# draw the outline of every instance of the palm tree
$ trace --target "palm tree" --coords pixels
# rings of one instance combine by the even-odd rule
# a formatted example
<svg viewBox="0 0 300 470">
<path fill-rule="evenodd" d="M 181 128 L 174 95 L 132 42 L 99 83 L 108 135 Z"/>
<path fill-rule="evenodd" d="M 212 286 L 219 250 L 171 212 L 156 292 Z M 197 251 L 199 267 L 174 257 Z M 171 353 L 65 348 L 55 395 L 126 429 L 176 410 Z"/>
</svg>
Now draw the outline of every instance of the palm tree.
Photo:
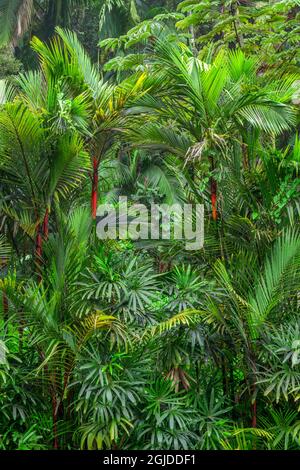
<svg viewBox="0 0 300 470">
<path fill-rule="evenodd" d="M 259 341 L 263 341 L 270 321 L 275 325 L 279 325 L 283 318 L 283 312 L 287 319 L 295 308 L 297 301 L 297 287 L 299 283 L 300 268 L 299 261 L 299 251 L 300 241 L 298 231 L 286 231 L 275 243 L 270 253 L 267 254 L 262 267 L 258 265 L 252 259 L 252 265 L 248 263 L 247 278 L 246 282 L 234 268 L 233 260 L 231 269 L 225 267 L 224 263 L 219 260 L 215 263 L 215 271 L 220 285 L 226 294 L 226 298 L 215 300 L 210 296 L 207 305 L 200 310 L 190 309 L 182 313 L 178 321 L 184 323 L 199 321 L 199 317 L 209 324 L 214 324 L 219 331 L 226 332 L 231 341 L 231 349 L 235 344 L 236 353 L 231 350 L 231 354 L 237 354 L 238 349 L 244 356 L 247 369 L 246 382 L 252 398 L 251 410 L 252 416 L 252 427 L 257 427 L 257 411 L 256 407 L 257 385 L 259 383 L 258 356 Z M 165 325 L 163 329 L 173 326 L 174 322 L 171 318 Z M 252 284 L 249 288 L 249 279 L 252 279 Z M 239 258 L 243 255 L 238 253 Z"/>
<path fill-rule="evenodd" d="M 60 219 L 60 232 L 50 236 L 45 248 L 45 256 L 48 262 L 42 282 L 38 285 L 32 280 L 25 284 L 19 282 L 12 276 L 0 281 L 0 289 L 5 292 L 9 300 L 11 309 L 22 311 L 23 328 L 30 330 L 30 344 L 38 353 L 40 361 L 36 370 L 32 370 L 32 374 L 39 377 L 42 385 L 42 390 L 47 390 L 51 399 L 53 427 L 53 447 L 57 449 L 59 445 L 58 434 L 58 420 L 63 416 L 67 417 L 66 413 L 70 411 L 69 388 L 76 365 L 76 360 L 88 342 L 102 330 L 110 332 L 124 338 L 124 328 L 119 320 L 111 315 L 103 313 L 95 308 L 90 302 L 86 301 L 84 319 L 79 319 L 77 308 L 74 297 L 76 290 L 75 284 L 79 279 L 86 262 L 86 254 L 91 228 L 91 224 L 88 208 L 76 207 L 69 213 L 67 218 L 58 208 L 57 213 Z"/>
<path fill-rule="evenodd" d="M 163 81 L 166 93 L 163 97 L 161 89 L 158 96 L 148 94 L 139 102 L 140 112 L 153 114 L 157 118 L 157 122 L 150 122 L 133 131 L 133 139 L 145 147 L 159 147 L 174 152 L 181 157 L 183 165 L 198 165 L 202 159 L 208 160 L 210 175 L 210 195 L 213 220 L 217 220 L 217 178 L 220 168 L 220 163 L 229 159 L 234 144 L 238 143 L 244 149 L 248 148 L 247 136 L 251 135 L 252 128 L 274 136 L 291 127 L 295 122 L 295 114 L 291 106 L 287 104 L 293 93 L 292 85 L 296 76 L 289 76 L 278 81 L 259 83 L 257 76 L 258 64 L 255 58 L 248 58 L 240 51 L 227 53 L 222 52 L 210 63 L 205 63 L 194 57 L 191 51 L 182 43 L 172 43 L 156 38 L 151 63 L 153 69 Z M 248 156 L 244 159 L 248 161 Z"/>
<path fill-rule="evenodd" d="M 258 60 L 239 51 L 221 52 L 205 59 L 204 48 L 196 58 L 174 29 L 168 30 L 160 21 L 172 22 L 182 14 L 161 14 L 134 27 L 125 37 L 105 41 L 134 53 L 113 59 L 101 70 L 93 64 L 74 33 L 58 28 L 54 37 L 46 43 L 34 37 L 31 44 L 38 57 L 38 69 L 21 74 L 10 84 L 0 83 L 0 347 L 0 449 L 8 449 L 198 449 L 299 449 L 300 343 L 299 301 L 300 272 L 299 199 L 299 138 L 289 131 L 296 119 L 294 106 L 295 76 L 263 74 Z M 213 213 L 205 227 L 204 249 L 186 252 L 180 240 L 136 242 L 129 240 L 100 240 L 94 233 L 98 200 L 116 203 L 119 195 L 127 195 L 132 202 L 207 202 Z M 208 10 L 206 3 L 187 2 L 182 8 Z M 122 9 L 130 3 L 112 1 L 98 3 Z M 44 2 L 45 6 L 60 10 L 64 2 Z M 118 61 L 117 76 L 104 70 L 113 70 Z M 229 21 L 239 21 L 235 13 Z"/>
<path fill-rule="evenodd" d="M 116 86 L 103 80 L 74 33 L 57 28 L 58 39 L 50 47 L 35 38 L 33 45 L 41 58 L 43 69 L 53 77 L 69 79 L 71 74 L 72 79 L 68 83 L 72 90 L 81 92 L 81 96 L 87 98 L 89 104 L 90 122 L 90 127 L 87 137 L 87 142 L 91 157 L 91 165 L 92 169 L 91 176 L 92 189 L 91 194 L 91 202 L 92 218 L 96 219 L 96 214 L 98 197 L 99 167 L 106 154 L 120 147 L 119 136 L 127 127 L 127 108 L 133 105 L 136 99 L 142 95 L 146 86 L 146 74 L 142 73 L 131 76 Z"/>
<path fill-rule="evenodd" d="M 54 199 L 64 198 L 80 184 L 89 168 L 89 160 L 84 148 L 84 142 L 81 135 L 86 133 L 87 122 L 89 118 L 88 101 L 84 93 L 71 93 L 68 84 L 68 80 L 63 81 L 61 77 L 54 77 L 50 69 L 46 70 L 45 65 L 41 60 L 41 67 L 39 71 L 26 73 L 18 78 L 19 91 L 14 102 L 6 104 L 0 114 L 2 163 L 3 183 L 9 194 L 13 185 L 17 185 L 19 189 L 5 206 L 5 211 L 8 217 L 15 221 L 30 238 L 35 237 L 37 258 L 42 256 L 42 241 L 48 237 L 49 225 L 49 216 Z"/>
<path fill-rule="evenodd" d="M 103 162 L 102 169 L 100 176 L 106 183 L 107 190 L 106 199 L 115 202 L 120 195 L 127 196 L 130 198 L 138 198 L 141 202 L 143 198 L 146 203 L 164 201 L 171 204 L 176 201 L 183 200 L 185 196 L 182 188 L 185 182 L 183 175 L 181 181 L 174 168 L 172 159 L 165 158 L 158 152 L 150 157 L 147 153 L 141 149 L 133 150 L 125 147 L 123 151 L 117 151 L 116 160 L 109 159 Z"/>
</svg>

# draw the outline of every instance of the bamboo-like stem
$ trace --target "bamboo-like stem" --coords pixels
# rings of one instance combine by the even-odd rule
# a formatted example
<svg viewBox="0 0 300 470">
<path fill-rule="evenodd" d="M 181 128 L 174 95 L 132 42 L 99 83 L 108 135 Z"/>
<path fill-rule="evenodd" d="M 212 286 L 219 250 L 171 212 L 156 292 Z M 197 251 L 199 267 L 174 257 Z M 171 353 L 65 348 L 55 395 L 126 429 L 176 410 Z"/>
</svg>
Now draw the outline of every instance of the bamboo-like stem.
<svg viewBox="0 0 300 470">
<path fill-rule="evenodd" d="M 36 228 L 36 232 L 35 249 L 35 257 L 38 269 L 38 281 L 40 282 L 42 281 L 41 266 L 42 251 L 43 239 L 42 235 L 41 226 L 39 223 Z"/>
<path fill-rule="evenodd" d="M 249 161 L 248 148 L 247 144 L 243 142 L 242 145 L 243 164 L 243 166 L 244 170 L 248 170 L 250 166 Z"/>
<path fill-rule="evenodd" d="M 49 208 L 47 207 L 43 222 L 43 236 L 44 240 L 48 240 L 49 232 Z"/>
<path fill-rule="evenodd" d="M 211 176 L 210 179 L 210 190 L 212 209 L 212 217 L 214 221 L 217 221 L 218 217 L 217 206 L 217 182 L 213 176 Z M 212 174 L 215 168 L 214 161 L 213 157 L 210 157 L 210 170 Z"/>
<path fill-rule="evenodd" d="M 97 209 L 98 197 L 98 183 L 99 179 L 98 172 L 98 161 L 96 157 L 94 157 L 93 162 L 93 169 L 92 184 L 91 205 L 92 217 L 94 221 L 96 218 Z"/>
</svg>

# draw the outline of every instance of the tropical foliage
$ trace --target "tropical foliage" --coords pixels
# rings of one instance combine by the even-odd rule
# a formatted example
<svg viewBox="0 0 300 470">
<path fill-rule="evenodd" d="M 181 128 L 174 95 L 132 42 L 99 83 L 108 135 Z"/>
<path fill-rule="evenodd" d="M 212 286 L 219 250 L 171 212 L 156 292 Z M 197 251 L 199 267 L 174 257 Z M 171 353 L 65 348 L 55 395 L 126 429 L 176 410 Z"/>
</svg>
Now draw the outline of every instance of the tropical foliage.
<svg viewBox="0 0 300 470">
<path fill-rule="evenodd" d="M 299 41 L 299 1 L 112 1 L 0 1 L 0 57 L 10 57 L 0 83 L 0 450 L 90 449 L 300 450 L 300 240 Z M 98 239 L 96 214 L 99 203 L 118 204 L 118 196 L 127 196 L 129 204 L 204 204 L 204 248 L 187 251 L 183 240 Z"/>
</svg>

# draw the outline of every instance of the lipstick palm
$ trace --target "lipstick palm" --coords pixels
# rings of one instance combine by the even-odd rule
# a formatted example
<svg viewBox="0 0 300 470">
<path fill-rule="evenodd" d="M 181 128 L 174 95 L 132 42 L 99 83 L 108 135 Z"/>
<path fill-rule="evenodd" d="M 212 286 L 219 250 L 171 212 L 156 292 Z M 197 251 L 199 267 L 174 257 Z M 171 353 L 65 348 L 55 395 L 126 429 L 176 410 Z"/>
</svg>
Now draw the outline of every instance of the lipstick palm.
<svg viewBox="0 0 300 470">
<path fill-rule="evenodd" d="M 49 216 L 53 199 L 65 199 L 80 183 L 88 167 L 88 157 L 84 150 L 82 138 L 71 125 L 62 132 L 58 132 L 48 124 L 59 115 L 53 113 L 50 120 L 45 112 L 35 109 L 34 110 L 23 97 L 17 99 L 12 103 L 8 103 L 0 113 L 1 145 L 1 161 L 0 168 L 2 179 L 3 210 L 9 219 L 13 220 L 30 238 L 35 239 L 37 258 L 42 257 L 42 241 L 48 236 Z"/>
<path fill-rule="evenodd" d="M 95 220 L 98 200 L 99 167 L 105 156 L 114 146 L 117 150 L 120 145 L 120 135 L 127 127 L 127 107 L 137 99 L 144 92 L 145 74 L 137 74 L 116 85 L 102 79 L 101 75 L 81 45 L 75 33 L 56 28 L 57 35 L 49 46 L 43 43 L 35 37 L 33 41 L 33 47 L 38 52 L 43 72 L 53 80 L 57 82 L 65 80 L 70 91 L 83 97 L 88 102 L 89 110 L 89 124 L 86 134 L 86 143 L 90 153 L 91 167 L 91 206 L 92 218 Z"/>
<path fill-rule="evenodd" d="M 158 121 L 150 120 L 139 129 L 134 130 L 133 139 L 142 145 L 157 148 L 158 146 L 181 156 L 183 165 L 198 164 L 201 159 L 208 161 L 210 172 L 210 195 L 213 219 L 217 220 L 217 175 L 220 170 L 220 162 L 229 159 L 234 144 L 239 145 L 241 149 L 247 148 L 247 137 L 253 129 L 274 137 L 295 124 L 295 113 L 288 103 L 293 93 L 292 85 L 296 78 L 295 76 L 284 77 L 279 80 L 264 81 L 257 76 L 258 64 L 255 58 L 246 58 L 242 51 L 225 53 L 221 52 L 211 63 L 207 64 L 195 58 L 190 50 L 183 43 L 172 43 L 156 38 L 152 58 L 148 59 L 157 76 L 163 77 L 164 87 L 156 96 L 148 94 L 138 103 L 140 112 L 152 114 Z"/>
<path fill-rule="evenodd" d="M 35 38 L 31 44 L 38 54 L 40 66 L 37 71 L 21 74 L 17 79 L 18 91 L 13 101 L 13 92 L 9 92 L 10 101 L 3 108 L 0 115 L 1 137 L 1 152 L 3 157 L 0 171 L 3 173 L 3 194 L 6 199 L 5 210 L 8 216 L 18 224 L 30 237 L 35 239 L 37 259 L 41 257 L 43 240 L 48 238 L 51 208 L 54 200 L 64 200 L 72 194 L 88 174 L 89 164 L 88 154 L 85 152 L 83 136 L 87 136 L 90 117 L 91 99 L 86 91 L 72 86 L 77 72 L 74 62 L 67 61 L 68 51 L 56 38 L 47 46 Z M 64 60 L 67 64 L 67 68 L 63 69 Z M 19 187 L 16 193 L 12 187 Z"/>
<path fill-rule="evenodd" d="M 59 447 L 58 422 L 62 415 L 67 422 L 69 418 L 72 392 L 69 388 L 79 357 L 91 340 L 100 335 L 102 331 L 109 331 L 117 343 L 126 341 L 126 332 L 121 322 L 111 315 L 105 314 L 98 310 L 92 305 L 82 298 L 81 305 L 85 304 L 85 316 L 80 320 L 78 316 L 78 309 L 74 302 L 74 297 L 77 288 L 75 284 L 86 262 L 86 254 L 88 249 L 91 225 L 87 208 L 78 207 L 66 214 L 57 209 L 58 233 L 51 234 L 45 249 L 45 256 L 48 262 L 45 271 L 45 275 L 42 282 L 38 285 L 32 280 L 17 280 L 14 275 L 9 275 L 4 279 L 0 281 L 0 291 L 5 292 L 9 300 L 11 312 L 11 321 L 14 325 L 13 313 L 21 312 L 22 321 L 28 335 L 26 347 L 36 359 L 26 373 L 26 380 L 34 384 L 39 391 L 36 396 L 43 396 L 44 407 L 52 409 L 53 433 L 53 448 Z M 21 380 L 20 389 L 26 392 L 26 388 Z"/>
<path fill-rule="evenodd" d="M 299 234 L 295 231 L 287 231 L 275 243 L 271 252 L 266 258 L 261 272 L 257 272 L 255 267 L 252 272 L 253 286 L 245 292 L 244 289 L 239 290 L 240 280 L 234 279 L 234 275 L 226 270 L 225 266 L 219 261 L 216 265 L 216 272 L 222 285 L 227 291 L 229 303 L 217 308 L 219 319 L 214 319 L 224 326 L 236 344 L 240 344 L 244 353 L 249 375 L 247 380 L 252 396 L 252 426 L 256 428 L 257 420 L 256 400 L 258 375 L 257 359 L 259 344 L 267 330 L 268 322 L 272 320 L 273 324 L 280 324 L 284 315 L 291 314 L 296 304 L 296 294 L 299 283 Z M 215 314 L 212 309 L 208 316 L 212 319 Z"/>
</svg>

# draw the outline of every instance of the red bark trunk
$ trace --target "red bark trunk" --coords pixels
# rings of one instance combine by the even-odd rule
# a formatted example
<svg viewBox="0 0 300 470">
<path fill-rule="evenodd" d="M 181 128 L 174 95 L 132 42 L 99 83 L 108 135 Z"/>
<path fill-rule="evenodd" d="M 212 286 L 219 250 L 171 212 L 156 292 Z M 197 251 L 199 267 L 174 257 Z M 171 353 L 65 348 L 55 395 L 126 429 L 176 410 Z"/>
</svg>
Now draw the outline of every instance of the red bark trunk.
<svg viewBox="0 0 300 470">
<path fill-rule="evenodd" d="M 257 426 L 257 405 L 256 398 L 252 404 L 252 428 L 256 428 Z"/>
<path fill-rule="evenodd" d="M 43 240 L 40 223 L 36 229 L 36 240 L 35 255 L 38 271 L 38 281 L 41 282 L 42 280 L 41 268 L 42 248 Z"/>
<path fill-rule="evenodd" d="M 256 373 L 255 371 L 253 383 L 252 385 L 253 401 L 251 404 L 251 418 L 252 418 L 251 422 L 252 428 L 256 428 L 257 426 L 257 409 L 256 390 Z M 254 441 L 254 450 L 256 447 L 256 445 Z"/>
<path fill-rule="evenodd" d="M 94 157 L 93 162 L 93 169 L 92 186 L 91 205 L 92 215 L 92 217 L 95 221 L 96 217 L 97 210 L 98 194 L 98 179 L 99 181 L 98 172 L 98 162 L 96 157 Z"/>
<path fill-rule="evenodd" d="M 211 189 L 210 187 L 211 192 L 211 196 L 212 212 L 212 217 L 214 221 L 217 221 L 218 217 L 217 206 L 217 183 L 215 179 L 213 178 L 211 178 L 210 183 Z"/>
<path fill-rule="evenodd" d="M 217 181 L 211 175 L 210 182 L 211 201 L 212 207 L 212 217 L 214 221 L 217 221 L 218 217 L 217 206 Z M 211 174 L 212 174 L 215 168 L 213 156 L 209 158 L 210 162 L 210 170 Z"/>
<path fill-rule="evenodd" d="M 47 208 L 46 211 L 43 223 L 43 236 L 46 241 L 48 239 L 49 231 L 49 208 Z"/>
<path fill-rule="evenodd" d="M 212 217 L 214 221 L 217 221 L 218 217 L 217 206 L 217 182 L 213 179 L 211 179 L 211 195 L 212 213 Z"/>
</svg>

